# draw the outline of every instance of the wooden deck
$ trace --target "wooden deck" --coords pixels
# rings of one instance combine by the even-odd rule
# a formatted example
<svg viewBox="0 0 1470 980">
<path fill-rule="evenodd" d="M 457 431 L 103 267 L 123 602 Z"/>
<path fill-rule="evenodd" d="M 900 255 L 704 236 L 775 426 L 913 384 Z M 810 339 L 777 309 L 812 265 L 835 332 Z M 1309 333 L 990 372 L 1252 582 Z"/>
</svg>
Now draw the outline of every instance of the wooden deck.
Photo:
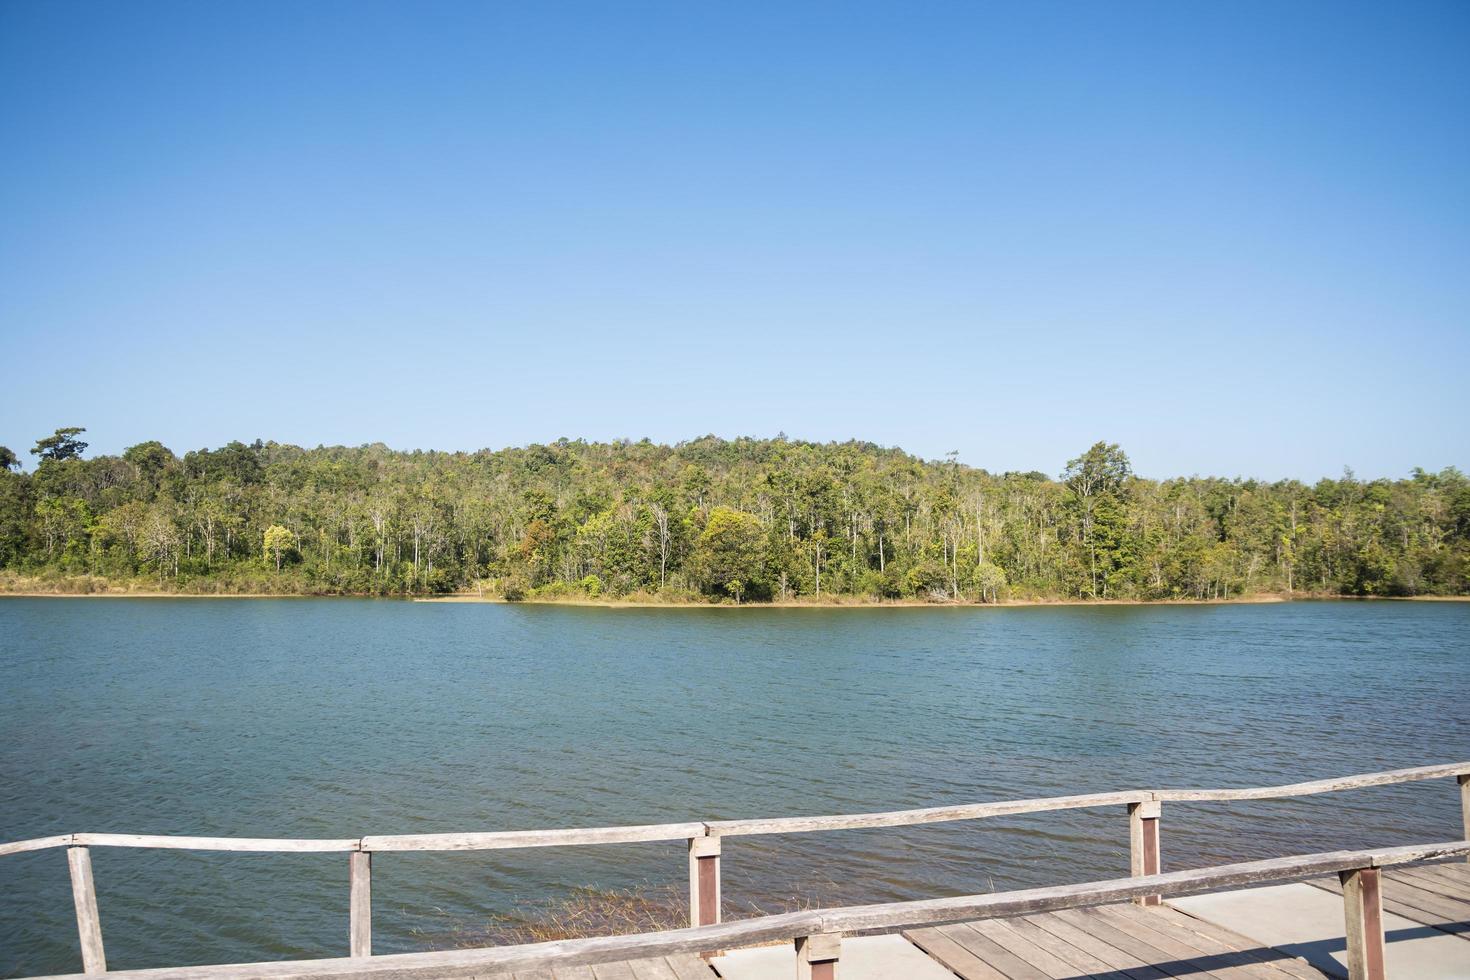
<svg viewBox="0 0 1470 980">
<path fill-rule="evenodd" d="M 1467 956 L 1470 956 L 1470 864 L 1457 863 L 1406 867 L 1392 870 L 1384 875 L 1383 910 L 1432 927 L 1439 931 L 1460 936 L 1467 940 Z M 1342 887 L 1337 879 L 1311 879 L 1308 883 L 1336 894 L 1342 894 Z M 1470 974 L 1470 960 L 1467 960 L 1466 974 Z"/>
<path fill-rule="evenodd" d="M 902 931 L 916 955 L 923 955 L 962 980 L 1146 980 L 1171 977 L 1198 980 L 1321 980 L 1341 973 L 1325 972 L 1293 954 L 1166 905 L 1151 908 L 1127 903 L 974 921 Z M 1463 943 L 1465 975 L 1470 976 L 1470 865 L 1457 863 L 1399 868 L 1384 875 L 1382 908 Z M 724 975 L 697 956 L 685 955 L 616 963 L 486 975 L 482 980 L 713 980 Z M 899 976 L 896 964 L 867 963 L 857 942 L 841 971 L 858 977 Z M 1343 888 L 1336 878 L 1317 878 L 1306 883 L 1339 896 Z M 728 967 L 731 980 L 745 980 L 747 974 Z M 795 975 L 794 966 L 779 969 L 782 979 Z"/>
<path fill-rule="evenodd" d="M 907 931 L 903 934 L 915 945 L 964 980 L 1061 980 L 1181 977 L 1241 980 L 1252 978 L 1315 980 L 1338 974 L 1324 972 L 1291 954 L 1168 906 L 1147 908 L 1128 903 L 1002 919 L 994 919 Z M 1470 865 L 1459 863 L 1398 868 L 1384 874 L 1383 909 L 1463 942 L 1463 973 L 1470 977 Z M 1310 879 L 1307 884 L 1341 896 L 1343 887 L 1335 877 Z"/>
<path fill-rule="evenodd" d="M 586 966 L 572 966 L 507 973 L 486 974 L 481 980 L 714 980 L 717 976 L 706 961 L 695 955 L 686 954 Z"/>
<path fill-rule="evenodd" d="M 964 980 L 1060 980 L 1064 978 L 1105 978 L 1109 980 L 1150 980 L 1165 977 L 1217 978 L 1226 980 L 1321 980 L 1325 975 L 1298 959 L 1168 907 L 1146 908 L 1131 904 L 1069 910 L 1011 919 L 997 919 L 910 931 L 904 934 L 916 945 Z"/>
</svg>

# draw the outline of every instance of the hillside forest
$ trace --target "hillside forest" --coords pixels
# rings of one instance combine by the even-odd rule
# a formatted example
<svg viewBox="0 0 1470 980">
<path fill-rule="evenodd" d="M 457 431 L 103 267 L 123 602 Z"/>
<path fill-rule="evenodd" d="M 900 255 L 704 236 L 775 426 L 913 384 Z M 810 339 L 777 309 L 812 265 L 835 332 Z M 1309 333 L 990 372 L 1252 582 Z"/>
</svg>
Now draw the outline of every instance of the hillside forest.
<svg viewBox="0 0 1470 980">
<path fill-rule="evenodd" d="M 37 441 L 29 473 L 16 453 L 0 446 L 0 588 L 52 591 L 151 590 L 169 592 L 398 595 L 470 592 L 513 600 L 587 598 L 719 602 L 905 600 L 976 603 L 1023 599 L 1222 599 L 1261 594 L 1384 596 L 1463 595 L 1470 591 L 1470 480 L 1454 468 L 1396 479 L 1358 480 L 1351 472 L 1313 483 L 1191 476 L 1157 480 L 1137 476 L 1122 448 L 1101 441 L 1064 464 L 1059 473 L 991 472 L 949 460 L 931 461 L 869 443 L 706 437 L 679 443 L 570 441 L 478 452 L 394 451 L 382 445 L 304 448 L 260 440 L 177 454 L 157 441 L 142 441 L 119 455 L 87 455 L 81 427 L 67 427 Z"/>
</svg>

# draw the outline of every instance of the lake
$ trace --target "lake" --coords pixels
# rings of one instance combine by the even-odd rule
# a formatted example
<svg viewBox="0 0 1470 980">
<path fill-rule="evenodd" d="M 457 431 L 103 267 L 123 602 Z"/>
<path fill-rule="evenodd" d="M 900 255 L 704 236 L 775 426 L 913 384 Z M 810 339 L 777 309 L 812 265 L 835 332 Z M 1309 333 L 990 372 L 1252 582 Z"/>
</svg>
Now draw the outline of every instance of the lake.
<svg viewBox="0 0 1470 980">
<path fill-rule="evenodd" d="M 836 609 L 612 609 L 358 600 L 48 599 L 0 598 L 0 841 L 82 831 L 223 836 L 352 837 L 368 834 L 544 828 L 864 811 L 1144 787 L 1257 785 L 1470 759 L 1470 603 L 1306 602 L 1271 605 Z M 1126 875 L 1128 826 L 1122 807 L 920 827 L 735 840 L 725 846 L 726 899 L 776 909 L 795 896 L 820 904 L 917 898 Z M 348 857 L 92 849 L 108 964 L 116 969 L 346 954 Z M 440 946 L 495 915 L 584 886 L 683 885 L 683 842 L 513 851 L 378 855 L 374 863 L 374 951 Z M 1270 803 L 1166 804 L 1162 825 L 1166 869 L 1335 848 L 1456 839 L 1461 827 L 1453 780 Z M 80 970 L 63 850 L 0 857 L 0 976 Z"/>
</svg>

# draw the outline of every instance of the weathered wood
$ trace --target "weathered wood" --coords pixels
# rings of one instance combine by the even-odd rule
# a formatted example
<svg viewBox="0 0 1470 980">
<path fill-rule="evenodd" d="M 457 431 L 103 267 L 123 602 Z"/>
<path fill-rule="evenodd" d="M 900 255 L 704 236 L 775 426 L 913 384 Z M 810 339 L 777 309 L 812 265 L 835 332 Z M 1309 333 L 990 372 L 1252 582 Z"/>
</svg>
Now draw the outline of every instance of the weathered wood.
<svg viewBox="0 0 1470 980">
<path fill-rule="evenodd" d="M 1457 778 L 1461 799 L 1463 833 L 1464 839 L 1470 839 L 1470 773 L 1460 773 Z M 1467 856 L 1466 861 L 1470 863 L 1470 856 Z"/>
<path fill-rule="evenodd" d="M 837 965 L 840 956 L 841 938 L 839 934 L 825 933 L 795 938 L 796 968 L 796 980 L 837 980 Z"/>
<path fill-rule="evenodd" d="M 1026 917 L 1016 917 L 996 921 L 1004 923 L 1018 935 L 1058 957 L 1071 966 L 1068 976 L 1104 974 L 1110 972 L 1111 966 L 1082 949 L 1057 937 Z"/>
<path fill-rule="evenodd" d="M 1288 881 L 1363 867 L 1381 867 L 1470 853 L 1470 840 L 1377 850 L 1343 851 L 1242 863 L 1102 882 L 1067 885 L 983 895 L 886 904 L 830 910 L 822 913 L 827 930 L 847 933 L 869 929 L 896 928 L 998 916 L 1016 915 L 1124 901 L 1146 894 L 1177 895 L 1270 882 Z"/>
<path fill-rule="evenodd" d="M 1061 940 L 1079 948 L 1107 964 L 1114 975 L 1137 980 L 1160 980 L 1168 975 L 1161 970 L 1078 928 L 1053 912 L 1029 917 L 1029 921 Z"/>
<path fill-rule="evenodd" d="M 1470 903 L 1470 870 L 1459 864 L 1447 864 L 1445 865 L 1427 865 L 1396 869 L 1393 875 L 1394 879 L 1403 879 L 1421 884 L 1428 889 L 1451 898 Z"/>
<path fill-rule="evenodd" d="M 1010 923 L 1015 920 L 989 919 L 967 924 L 974 930 L 1041 972 L 1047 979 L 1072 976 L 1076 972 L 1071 963 L 1055 954 L 1048 944 L 1038 944 L 1015 930 Z"/>
<path fill-rule="evenodd" d="M 344 958 L 118 972 L 115 976 L 124 980 L 216 980 L 226 977 L 248 980 L 294 978 L 388 980 L 426 980 L 430 977 L 457 978 L 536 967 L 564 967 L 736 947 L 828 933 L 848 933 L 869 929 L 906 928 L 1121 902 L 1142 894 L 1183 895 L 1223 888 L 1294 880 L 1344 871 L 1379 868 L 1470 854 L 1470 840 L 1446 843 L 1371 850 L 1331 852 L 1105 881 L 1003 893 L 837 909 L 802 911 L 650 934 L 603 937 L 494 948 L 382 955 L 358 959 Z"/>
<path fill-rule="evenodd" d="M 1124 930 L 1102 916 L 1097 908 L 1059 910 L 1052 914 L 1056 919 L 1069 923 L 1079 930 L 1120 950 L 1138 962 L 1155 966 L 1166 974 L 1174 975 L 1185 974 L 1205 980 L 1224 980 L 1199 962 L 1191 962 L 1186 966 L 1175 962 L 1176 958 L 1149 939 L 1141 938 L 1131 930 Z"/>
<path fill-rule="evenodd" d="M 1233 789 L 1162 789 L 1153 791 L 1152 797 L 1159 800 L 1195 801 L 1247 800 L 1294 797 L 1454 776 L 1470 775 L 1470 761 L 1341 777 L 1268 787 Z"/>
<path fill-rule="evenodd" d="M 705 835 L 705 824 L 701 822 L 576 829 L 467 833 L 367 836 L 361 838 L 361 849 L 371 851 L 435 851 L 503 849 L 664 841 L 678 840 Z"/>
<path fill-rule="evenodd" d="M 1152 798 L 1148 791 L 1127 791 L 1062 797 L 946 806 L 878 813 L 715 821 L 707 822 L 711 832 L 723 836 L 760 835 L 927 824 L 1047 811 L 1121 805 Z"/>
<path fill-rule="evenodd" d="M 663 957 L 633 961 L 628 964 L 635 980 L 677 980 L 677 977 Z"/>
<path fill-rule="evenodd" d="M 1381 903 L 1384 910 L 1447 932 L 1457 933 L 1470 932 L 1470 901 L 1448 897 L 1422 887 L 1418 881 L 1404 878 L 1398 868 L 1390 875 L 1385 875 L 1381 881 Z M 1345 889 L 1337 877 L 1311 879 L 1308 883 L 1339 896 L 1343 895 Z"/>
<path fill-rule="evenodd" d="M 1380 870 L 1376 868 L 1362 868 L 1342 871 L 1340 875 L 1343 891 L 1349 980 L 1385 980 L 1384 939 L 1382 916 Z"/>
<path fill-rule="evenodd" d="M 1302 959 L 1270 947 L 1265 947 L 1255 940 L 1216 924 L 1185 913 L 1175 908 L 1165 906 L 1145 912 L 1138 909 L 1138 914 L 1173 926 L 1199 936 L 1207 943 L 1217 943 L 1236 950 L 1253 962 L 1269 965 L 1274 970 L 1300 980 L 1321 980 L 1322 974 Z"/>
<path fill-rule="evenodd" d="M 352 852 L 349 857 L 350 918 L 349 925 L 349 955 L 353 957 L 366 957 L 371 955 L 371 852 Z"/>
<path fill-rule="evenodd" d="M 928 927 L 903 932 L 903 936 L 931 957 L 965 980 L 1010 980 L 1005 973 L 983 959 L 948 935 L 946 927 Z"/>
<path fill-rule="evenodd" d="M 995 942 L 976 928 L 974 923 L 955 923 L 943 927 L 941 931 L 973 955 L 1000 969 L 1009 980 L 1052 980 L 1044 972 Z"/>
<path fill-rule="evenodd" d="M 0 856 L 11 854 L 71 845 L 75 843 L 73 834 L 63 835 L 4 843 L 0 843 Z"/>
<path fill-rule="evenodd" d="M 1453 776 L 1460 782 L 1465 837 L 1470 839 L 1470 761 L 1265 787 L 1233 789 L 1180 789 L 1140 790 L 924 808 L 878 813 L 681 823 L 639 826 L 474 833 L 386 835 L 347 839 L 237 838 L 79 833 L 0 844 L 0 856 L 45 848 L 77 845 L 202 850 L 275 852 L 468 850 L 603 844 L 685 839 L 698 836 L 772 834 L 913 825 L 1040 812 L 1168 800 L 1191 801 L 1249 800 L 1292 797 Z"/>
<path fill-rule="evenodd" d="M 360 839 L 269 839 L 81 833 L 73 835 L 75 844 L 95 846 L 246 852 L 344 852 L 360 850 Z"/>
<path fill-rule="evenodd" d="M 721 920 L 721 843 L 719 837 L 691 837 L 688 842 L 689 852 L 689 872 L 690 924 L 696 926 L 716 924 Z"/>
<path fill-rule="evenodd" d="M 666 961 L 672 969 L 676 976 L 676 980 L 715 980 L 715 973 L 709 965 L 697 957 L 688 955 L 666 956 Z"/>
<path fill-rule="evenodd" d="M 1264 966 L 1231 947 L 1206 941 L 1200 936 L 1173 925 L 1155 910 L 1144 910 L 1128 905 L 1097 906 L 1096 913 L 1121 931 L 1140 939 L 1169 955 L 1171 959 L 1187 963 L 1197 970 L 1206 969 L 1225 980 L 1252 980 L 1256 978 L 1283 979 L 1274 968 Z"/>
<path fill-rule="evenodd" d="M 1131 874 L 1136 877 L 1155 874 L 1161 871 L 1160 854 L 1160 829 L 1161 805 L 1156 799 L 1128 805 L 1130 833 L 1130 848 Z M 1134 900 L 1137 904 L 1156 907 L 1162 900 L 1156 895 L 1145 895 Z"/>
<path fill-rule="evenodd" d="M 72 845 L 67 852 L 70 879 L 78 928 L 84 974 L 101 974 L 107 971 L 90 855 L 86 847 Z"/>
</svg>

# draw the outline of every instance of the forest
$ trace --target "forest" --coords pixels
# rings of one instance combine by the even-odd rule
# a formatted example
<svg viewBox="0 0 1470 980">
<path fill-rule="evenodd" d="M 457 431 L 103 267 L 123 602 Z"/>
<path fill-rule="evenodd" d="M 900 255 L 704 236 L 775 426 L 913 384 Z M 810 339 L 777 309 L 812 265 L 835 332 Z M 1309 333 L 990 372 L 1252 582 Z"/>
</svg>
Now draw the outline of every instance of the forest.
<svg viewBox="0 0 1470 980">
<path fill-rule="evenodd" d="M 1359 481 L 1351 472 L 1315 483 L 1191 477 L 1156 480 L 1136 476 L 1123 449 L 1101 441 L 1065 464 L 1060 473 L 993 473 L 950 460 L 929 461 L 866 442 L 829 443 L 708 436 L 677 444 L 571 441 L 479 452 L 395 451 L 381 445 L 306 448 L 260 440 L 176 454 L 157 441 L 140 442 L 119 455 L 87 456 L 81 427 L 67 427 L 37 441 L 30 473 L 15 452 L 0 446 L 0 590 L 400 595 L 466 592 L 510 600 L 635 598 L 653 601 L 909 601 L 969 603 L 1043 599 L 1224 599 L 1262 594 L 1382 596 L 1463 595 L 1470 591 L 1470 480 L 1453 468 L 1390 480 Z"/>
</svg>

